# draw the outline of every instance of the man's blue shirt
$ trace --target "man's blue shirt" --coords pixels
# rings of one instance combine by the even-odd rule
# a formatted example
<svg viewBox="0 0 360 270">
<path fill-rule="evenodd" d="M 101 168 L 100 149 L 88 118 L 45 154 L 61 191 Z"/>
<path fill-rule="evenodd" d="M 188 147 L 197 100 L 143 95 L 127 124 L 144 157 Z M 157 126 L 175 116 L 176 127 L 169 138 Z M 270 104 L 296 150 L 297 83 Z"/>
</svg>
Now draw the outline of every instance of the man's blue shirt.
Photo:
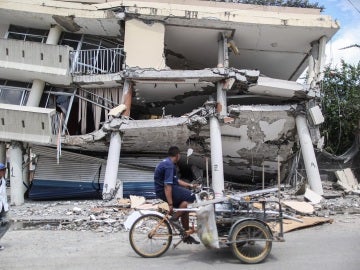
<svg viewBox="0 0 360 270">
<path fill-rule="evenodd" d="M 156 193 L 163 193 L 164 191 L 164 185 L 167 184 L 174 185 L 178 185 L 178 179 L 176 171 L 176 167 L 169 157 L 162 161 L 158 164 L 155 170 L 154 176 L 155 188 Z"/>
</svg>

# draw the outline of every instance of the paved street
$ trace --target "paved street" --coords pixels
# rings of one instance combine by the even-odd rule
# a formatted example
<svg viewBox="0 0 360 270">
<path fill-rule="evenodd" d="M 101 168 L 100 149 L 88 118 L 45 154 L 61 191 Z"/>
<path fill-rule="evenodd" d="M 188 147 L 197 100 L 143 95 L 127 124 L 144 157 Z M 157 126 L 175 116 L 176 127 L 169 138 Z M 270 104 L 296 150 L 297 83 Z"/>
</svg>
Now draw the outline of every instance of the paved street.
<svg viewBox="0 0 360 270">
<path fill-rule="evenodd" d="M 124 232 L 104 234 L 86 231 L 16 230 L 10 230 L 0 241 L 7 248 L 0 252 L 0 269 L 80 269 L 134 269 L 170 269 L 175 270 L 194 269 L 198 270 L 213 269 L 263 269 L 272 270 L 287 269 L 298 270 L 302 269 L 351 270 L 358 270 L 360 262 L 360 217 L 353 215 L 338 217 L 333 224 L 326 224 L 285 234 L 286 243 L 274 243 L 271 254 L 263 264 L 249 265 L 242 264 L 234 258 L 230 250 L 226 248 L 218 250 L 207 250 L 201 245 L 181 245 L 176 249 L 171 249 L 162 257 L 154 259 L 142 259 L 132 251 L 128 241 L 128 234 Z"/>
</svg>

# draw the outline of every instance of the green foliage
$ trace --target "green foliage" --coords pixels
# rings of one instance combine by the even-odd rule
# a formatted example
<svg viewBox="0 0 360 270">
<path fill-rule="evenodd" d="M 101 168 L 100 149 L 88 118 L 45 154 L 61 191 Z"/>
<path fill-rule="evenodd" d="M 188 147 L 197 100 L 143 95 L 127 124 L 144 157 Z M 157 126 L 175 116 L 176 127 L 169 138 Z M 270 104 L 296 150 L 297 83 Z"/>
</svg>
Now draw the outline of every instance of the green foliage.
<svg viewBox="0 0 360 270">
<path fill-rule="evenodd" d="M 247 4 L 261 5 L 274 6 L 294 7 L 307 8 L 317 8 L 323 10 L 324 8 L 323 6 L 319 6 L 318 2 L 312 3 L 311 3 L 307 0 L 216 0 L 214 1 L 225 2 L 229 2 Z"/>
<path fill-rule="evenodd" d="M 325 117 L 325 123 L 322 128 L 322 131 L 326 139 L 326 151 L 336 154 L 341 154 L 351 146 L 354 140 L 354 135 L 359 126 L 360 122 L 360 62 L 356 65 L 351 65 L 342 61 L 340 68 L 333 68 L 329 66 L 325 69 L 324 78 L 322 87 L 324 92 L 323 105 L 323 110 Z"/>
</svg>

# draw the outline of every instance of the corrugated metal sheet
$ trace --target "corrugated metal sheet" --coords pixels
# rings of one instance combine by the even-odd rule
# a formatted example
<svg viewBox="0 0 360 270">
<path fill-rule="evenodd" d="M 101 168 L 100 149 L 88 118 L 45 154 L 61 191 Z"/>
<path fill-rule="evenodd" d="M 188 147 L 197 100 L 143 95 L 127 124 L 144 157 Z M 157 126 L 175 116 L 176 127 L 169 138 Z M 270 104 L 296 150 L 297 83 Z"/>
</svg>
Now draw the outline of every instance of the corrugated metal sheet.
<svg viewBox="0 0 360 270">
<path fill-rule="evenodd" d="M 47 189 L 53 197 L 59 198 L 59 194 L 55 194 L 51 184 L 52 182 L 54 187 L 59 193 L 63 193 L 64 198 L 69 198 L 70 193 L 78 197 L 81 192 L 79 189 L 84 189 L 83 193 L 91 194 L 92 188 L 95 191 L 101 191 L 106 169 L 106 160 L 66 151 L 62 151 L 62 155 L 58 165 L 56 158 L 56 149 L 47 147 L 35 146 L 33 151 L 38 157 L 32 188 L 42 189 L 39 191 L 34 190 L 30 193 L 33 199 L 49 198 L 49 195 L 45 194 Z M 159 162 L 159 160 L 145 160 L 143 163 L 141 158 L 130 158 L 128 162 L 134 165 L 123 164 L 119 164 L 118 177 L 124 184 L 124 196 L 135 195 L 145 196 L 148 198 L 154 198 L 154 190 L 153 175 L 155 162 Z M 69 185 L 66 187 L 66 182 Z"/>
<path fill-rule="evenodd" d="M 121 162 L 126 164 L 138 166 L 152 168 L 154 171 L 156 166 L 156 165 L 161 162 L 164 158 L 165 157 L 125 157 L 121 157 Z"/>
<path fill-rule="evenodd" d="M 100 181 L 100 184 L 104 182 L 105 171 L 106 167 L 106 160 L 100 158 L 92 157 L 76 153 L 65 151 L 63 151 L 58 165 L 56 158 L 56 149 L 52 148 L 37 146 L 33 148 L 33 152 L 39 156 L 35 174 L 35 178 L 54 180 L 85 181 Z M 133 182 L 131 181 L 142 182 L 153 181 L 153 174 L 156 164 L 161 161 L 160 159 L 124 158 L 130 164 L 119 163 L 118 178 L 119 179 L 125 182 Z M 122 157 L 119 161 L 123 161 Z"/>
<path fill-rule="evenodd" d="M 95 181 L 98 182 L 99 176 L 99 172 L 102 164 L 89 163 L 75 162 L 68 160 L 64 160 L 60 163 L 58 165 L 55 159 L 40 157 L 36 168 L 35 175 L 34 174 L 35 179 L 60 180 L 66 181 L 87 182 L 91 182 Z"/>
<path fill-rule="evenodd" d="M 82 154 L 75 153 L 68 151 L 64 151 L 64 150 L 61 152 L 61 156 L 59 160 L 60 163 L 64 161 L 69 160 L 84 163 L 106 163 L 105 159 L 89 156 Z M 54 159 L 56 159 L 57 154 L 56 153 L 56 148 L 39 146 L 34 145 L 32 148 L 33 152 L 40 157 L 46 157 Z"/>
</svg>

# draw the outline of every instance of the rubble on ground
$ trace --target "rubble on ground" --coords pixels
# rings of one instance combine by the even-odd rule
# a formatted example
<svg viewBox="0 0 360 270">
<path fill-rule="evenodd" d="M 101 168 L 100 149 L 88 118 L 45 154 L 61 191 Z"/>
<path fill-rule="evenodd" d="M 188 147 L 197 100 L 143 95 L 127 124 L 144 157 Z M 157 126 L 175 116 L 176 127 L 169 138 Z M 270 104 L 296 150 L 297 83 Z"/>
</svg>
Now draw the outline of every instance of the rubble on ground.
<svg viewBox="0 0 360 270">
<path fill-rule="evenodd" d="M 32 229 L 55 230 L 67 230 L 90 231 L 112 233 L 125 230 L 124 223 L 131 212 L 136 208 L 155 210 L 159 207 L 166 208 L 167 204 L 160 204 L 162 200 L 147 200 L 132 195 L 132 200 L 128 199 L 120 199 L 107 202 L 100 200 L 58 201 L 42 201 L 40 202 L 28 201 L 22 206 L 12 206 L 9 214 L 9 218 L 14 221 L 14 229 Z M 281 194 L 281 198 L 283 209 L 288 215 L 297 216 L 320 217 L 327 218 L 342 215 L 346 215 L 348 222 L 350 214 L 357 217 L 360 216 L 360 195 L 346 192 L 338 187 L 335 182 L 328 182 L 323 182 L 324 194 L 319 203 L 313 203 L 307 199 L 305 195 L 297 195 L 292 188 L 282 188 Z M 277 193 L 264 195 L 266 200 L 278 200 Z M 313 209 L 313 211 L 308 212 L 308 209 Z"/>
<path fill-rule="evenodd" d="M 83 200 L 81 201 L 65 201 L 43 202 L 27 202 L 21 206 L 12 206 L 9 214 L 9 218 L 14 221 L 14 229 L 28 229 L 63 230 L 93 231 L 100 232 L 115 232 L 123 230 L 123 224 L 130 210 L 127 200 L 106 202 L 99 200 Z"/>
</svg>

